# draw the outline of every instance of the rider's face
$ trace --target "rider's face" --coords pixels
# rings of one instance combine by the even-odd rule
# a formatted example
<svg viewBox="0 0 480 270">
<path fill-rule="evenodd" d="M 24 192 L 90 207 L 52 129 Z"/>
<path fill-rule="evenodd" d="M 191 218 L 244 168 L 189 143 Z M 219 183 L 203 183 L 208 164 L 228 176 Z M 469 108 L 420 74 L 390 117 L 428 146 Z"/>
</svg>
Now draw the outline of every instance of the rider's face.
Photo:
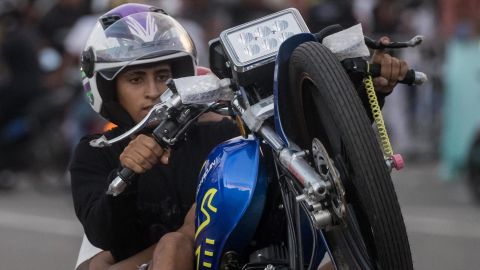
<svg viewBox="0 0 480 270">
<path fill-rule="evenodd" d="M 166 82 L 172 75 L 170 64 L 159 64 L 159 65 L 144 67 L 140 66 L 131 68 L 119 74 L 116 80 L 116 85 L 118 101 L 123 108 L 129 113 L 133 120 L 137 123 L 145 117 L 153 105 L 157 103 L 160 96 L 167 89 Z"/>
</svg>

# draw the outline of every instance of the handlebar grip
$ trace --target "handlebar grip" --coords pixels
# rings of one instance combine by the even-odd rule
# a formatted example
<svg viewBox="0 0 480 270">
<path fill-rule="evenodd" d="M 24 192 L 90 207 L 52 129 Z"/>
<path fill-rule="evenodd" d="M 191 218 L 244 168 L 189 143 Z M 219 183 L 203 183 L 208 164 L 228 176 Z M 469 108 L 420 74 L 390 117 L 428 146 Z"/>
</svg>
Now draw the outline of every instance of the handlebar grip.
<svg viewBox="0 0 480 270">
<path fill-rule="evenodd" d="M 117 176 L 110 184 L 107 191 L 107 194 L 110 195 L 116 196 L 122 193 L 126 187 L 130 182 L 135 175 L 134 171 L 128 168 L 124 167 L 121 167 L 123 168 L 119 171 Z"/>
<path fill-rule="evenodd" d="M 425 73 L 416 71 L 412 69 L 408 70 L 406 75 L 404 79 L 398 82 L 400 83 L 410 85 L 421 85 L 427 81 L 428 79 Z M 371 76 L 374 77 L 379 77 L 381 74 L 381 65 L 379 64 L 370 64 L 370 68 L 369 68 Z"/>
</svg>

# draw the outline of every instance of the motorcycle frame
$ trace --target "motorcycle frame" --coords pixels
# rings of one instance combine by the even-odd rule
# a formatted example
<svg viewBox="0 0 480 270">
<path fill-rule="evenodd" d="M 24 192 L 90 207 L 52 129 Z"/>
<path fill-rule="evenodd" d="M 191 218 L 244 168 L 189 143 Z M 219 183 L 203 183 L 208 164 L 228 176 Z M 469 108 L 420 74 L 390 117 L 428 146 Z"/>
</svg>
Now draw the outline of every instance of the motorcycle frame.
<svg viewBox="0 0 480 270">
<path fill-rule="evenodd" d="M 246 120 L 252 122 L 265 118 L 264 115 L 273 114 L 275 125 L 274 129 L 267 123 L 261 122 L 256 130 L 246 138 L 236 138 L 219 145 L 211 152 L 200 173 L 196 199 L 196 219 L 195 250 L 197 269 L 220 269 L 223 256 L 233 256 L 232 253 L 225 255 L 225 251 L 241 252 L 253 235 L 258 225 L 265 202 L 264 197 L 267 191 L 265 161 L 260 149 L 262 142 L 272 150 L 277 171 L 275 181 L 280 181 L 283 174 L 287 179 L 293 179 L 304 188 L 309 189 L 308 194 L 321 199 L 329 188 L 328 182 L 319 175 L 304 159 L 305 153 L 289 140 L 282 127 L 279 107 L 288 84 L 284 82 L 288 76 L 288 65 L 289 59 L 295 48 L 305 42 L 317 40 L 312 33 L 303 33 L 292 37 L 282 44 L 276 58 L 274 75 L 273 104 L 268 108 L 248 114 L 240 104 L 239 100 L 233 100 L 232 105 L 246 117 L 255 118 Z M 300 207 L 305 208 L 304 203 L 294 203 L 285 208 L 287 215 L 291 215 L 288 220 L 289 230 L 295 232 L 293 238 L 289 237 L 288 242 L 290 267 L 296 269 L 300 264 L 304 264 L 303 257 L 303 248 L 301 243 L 300 218 Z M 326 252 L 330 253 L 324 237 L 322 231 L 315 228 L 314 222 L 310 216 L 310 228 L 314 234 L 313 239 L 315 243 L 310 258 L 309 269 L 316 269 Z M 284 201 L 295 199 L 284 194 L 288 186 L 284 184 L 282 193 Z M 235 160 L 238 166 L 231 166 L 231 160 Z M 304 208 L 304 214 L 309 212 Z M 249 179 L 242 181 L 237 179 Z"/>
</svg>

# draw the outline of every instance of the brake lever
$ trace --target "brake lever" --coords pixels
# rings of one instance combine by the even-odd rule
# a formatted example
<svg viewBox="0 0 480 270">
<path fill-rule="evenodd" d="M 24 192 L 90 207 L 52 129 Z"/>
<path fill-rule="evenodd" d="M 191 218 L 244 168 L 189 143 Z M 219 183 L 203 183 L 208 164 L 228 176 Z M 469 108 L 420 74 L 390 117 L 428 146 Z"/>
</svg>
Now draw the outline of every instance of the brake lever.
<svg viewBox="0 0 480 270">
<path fill-rule="evenodd" d="M 99 148 L 111 146 L 113 144 L 123 140 L 139 132 L 148 126 L 157 125 L 164 119 L 165 119 L 166 115 L 167 106 L 163 102 L 155 105 L 152 108 L 144 119 L 136 125 L 126 132 L 112 139 L 108 140 L 105 136 L 101 136 L 100 138 L 96 139 L 90 141 L 90 146 Z"/>
<path fill-rule="evenodd" d="M 411 47 L 415 47 L 419 45 L 423 42 L 424 37 L 420 35 L 417 35 L 408 41 L 404 42 L 391 42 L 387 44 L 384 44 L 379 41 L 375 40 L 372 39 L 366 36 L 364 36 L 365 42 L 367 46 L 371 49 L 395 49 Z"/>
</svg>

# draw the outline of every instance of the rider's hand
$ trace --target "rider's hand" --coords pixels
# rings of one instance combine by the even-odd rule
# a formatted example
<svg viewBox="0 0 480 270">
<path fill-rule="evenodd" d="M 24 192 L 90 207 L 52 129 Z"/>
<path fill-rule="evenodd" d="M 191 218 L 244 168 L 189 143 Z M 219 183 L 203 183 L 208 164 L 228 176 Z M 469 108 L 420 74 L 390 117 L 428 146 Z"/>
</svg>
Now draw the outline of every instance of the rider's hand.
<svg viewBox="0 0 480 270">
<path fill-rule="evenodd" d="M 170 151 L 164 149 L 156 142 L 154 138 L 141 134 L 131 141 L 124 150 L 120 156 L 120 161 L 123 166 L 132 170 L 138 174 L 143 173 L 152 168 L 156 164 L 160 161 L 164 164 L 168 164 L 170 153 Z"/>
<path fill-rule="evenodd" d="M 372 59 L 372 63 L 376 63 L 381 65 L 381 76 L 373 79 L 373 81 L 376 91 L 386 94 L 390 94 L 397 83 L 399 81 L 404 79 L 409 69 L 408 64 L 404 61 L 391 56 L 383 50 L 375 50 Z M 381 44 L 388 44 L 391 40 L 385 36 L 380 39 Z"/>
</svg>

